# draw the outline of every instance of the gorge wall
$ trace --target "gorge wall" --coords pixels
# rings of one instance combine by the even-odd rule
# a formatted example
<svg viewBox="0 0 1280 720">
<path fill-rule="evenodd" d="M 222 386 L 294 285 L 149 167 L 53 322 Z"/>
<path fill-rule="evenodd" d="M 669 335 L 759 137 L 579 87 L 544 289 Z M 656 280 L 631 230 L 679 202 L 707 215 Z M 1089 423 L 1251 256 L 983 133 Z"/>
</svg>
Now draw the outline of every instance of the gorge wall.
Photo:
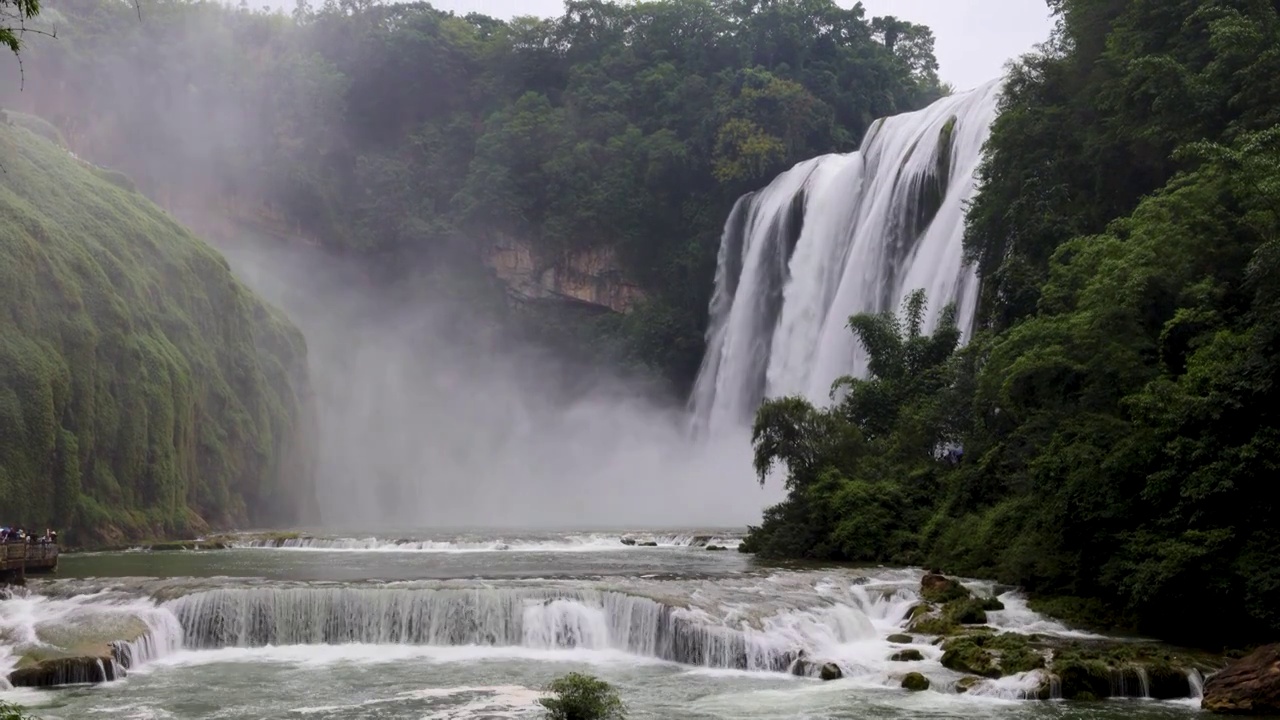
<svg viewBox="0 0 1280 720">
<path fill-rule="evenodd" d="M 300 332 L 277 310 L 261 301 L 233 277 L 224 259 L 135 190 L 128 176 L 81 161 L 54 141 L 59 133 L 37 119 L 6 113 L 0 125 L 0 150 L 5 170 L 0 176 L 0 394 L 0 491 L 6 524 L 59 528 L 71 542 L 93 542 L 200 532 L 211 526 L 306 521 L 314 505 L 311 485 L 311 403 L 306 344 Z"/>
</svg>

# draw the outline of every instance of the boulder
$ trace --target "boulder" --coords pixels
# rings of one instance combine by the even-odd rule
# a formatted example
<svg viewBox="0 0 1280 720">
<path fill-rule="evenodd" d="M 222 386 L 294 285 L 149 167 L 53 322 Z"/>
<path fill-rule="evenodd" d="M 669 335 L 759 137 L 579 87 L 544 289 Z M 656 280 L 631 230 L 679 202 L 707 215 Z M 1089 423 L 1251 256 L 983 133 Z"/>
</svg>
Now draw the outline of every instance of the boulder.
<svg viewBox="0 0 1280 720">
<path fill-rule="evenodd" d="M 921 596 L 929 602 L 941 604 L 955 600 L 970 597 L 969 591 L 957 581 L 939 574 L 930 573 L 922 577 L 921 584 Z"/>
<path fill-rule="evenodd" d="M 1205 684 L 1201 707 L 1211 712 L 1225 714 L 1260 715 L 1280 715 L 1280 643 L 1262 647 L 1250 654 L 1229 664 L 1222 670 L 1209 677 Z"/>
<path fill-rule="evenodd" d="M 837 664 L 833 663 L 826 663 L 822 665 L 819 676 L 821 680 L 826 681 L 841 679 L 843 676 L 843 672 Z"/>
<path fill-rule="evenodd" d="M 896 633 L 888 636 L 887 641 L 891 643 L 900 644 L 910 644 L 915 641 L 912 635 L 901 633 Z"/>
<path fill-rule="evenodd" d="M 644 541 L 642 542 L 637 542 L 636 545 L 642 547 L 657 547 L 658 543 L 655 541 Z"/>
<path fill-rule="evenodd" d="M 890 656 L 890 661 L 901 662 L 907 662 L 922 661 L 924 658 L 921 652 L 915 649 L 907 649 L 897 652 Z"/>
<path fill-rule="evenodd" d="M 50 687 L 75 684 L 102 683 L 122 678 L 125 674 L 123 668 L 116 664 L 111 654 L 102 656 L 85 656 L 47 659 L 13 671 L 9 676 L 9 681 L 13 687 Z"/>
<path fill-rule="evenodd" d="M 955 683 L 955 689 L 957 693 L 964 693 L 983 682 L 984 682 L 984 679 L 976 676 L 969 675 L 961 678 Z"/>
<path fill-rule="evenodd" d="M 637 543 L 636 539 L 628 537 L 622 537 L 620 542 L 624 545 L 629 546 L 635 546 Z"/>
<path fill-rule="evenodd" d="M 912 672 L 904 676 L 900 686 L 910 691 L 924 691 L 929 689 L 931 683 L 928 679 L 920 673 L 916 672 Z"/>
</svg>

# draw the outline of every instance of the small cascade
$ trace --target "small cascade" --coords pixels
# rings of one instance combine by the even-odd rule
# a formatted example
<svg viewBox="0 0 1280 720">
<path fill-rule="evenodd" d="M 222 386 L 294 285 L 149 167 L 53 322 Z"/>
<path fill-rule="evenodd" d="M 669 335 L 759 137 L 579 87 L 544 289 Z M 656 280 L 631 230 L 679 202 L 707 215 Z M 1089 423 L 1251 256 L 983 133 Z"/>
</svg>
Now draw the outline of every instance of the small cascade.
<svg viewBox="0 0 1280 720">
<path fill-rule="evenodd" d="M 927 291 L 930 311 L 924 330 L 931 331 L 939 310 L 947 303 L 956 302 L 961 331 L 970 330 L 976 309 L 977 284 L 973 269 L 963 263 L 964 204 L 975 194 L 975 172 L 997 111 L 1000 82 L 996 80 L 969 92 L 948 96 L 919 111 L 878 120 L 867 133 L 857 153 L 824 156 L 798 163 L 763 189 L 739 199 L 725 225 L 720 245 L 703 362 L 690 400 L 699 431 L 733 430 L 748 423 L 763 398 L 797 394 L 824 404 L 836 377 L 865 373 L 866 354 L 846 326 L 851 314 L 897 310 L 906 295 L 920 287 Z"/>
<path fill-rule="evenodd" d="M 613 551 L 627 547 L 646 546 L 703 548 L 710 545 L 735 549 L 742 541 L 741 536 L 688 533 L 639 533 L 622 535 L 596 533 L 569 534 L 555 539 L 497 538 L 463 538 L 440 540 L 368 537 L 363 538 L 295 536 L 283 537 L 247 537 L 230 543 L 235 547 L 244 548 L 324 551 L 333 552 L 416 552 L 433 553 L 526 552 L 558 552 Z"/>
<path fill-rule="evenodd" d="M 1205 678 L 1199 669 L 1193 668 L 1187 671 L 1187 678 L 1191 691 L 1190 697 L 1196 700 L 1202 699 L 1204 695 L 1204 686 Z"/>
<path fill-rule="evenodd" d="M 146 599 L 105 591 L 59 598 L 26 593 L 16 594 L 0 608 L 0 677 L 8 678 L 25 655 L 41 661 L 15 673 L 12 684 L 39 687 L 68 684 L 105 682 L 125 677 L 127 669 L 174 652 L 181 647 L 183 631 L 175 615 Z"/>
<path fill-rule="evenodd" d="M 249 588 L 211 590 L 181 597 L 165 604 L 185 629 L 184 646 L 193 649 L 279 645 L 365 643 L 374 644 L 520 646 L 542 649 L 609 649 L 686 664 L 716 668 L 784 672 L 802 652 L 819 653 L 826 647 L 876 635 L 871 622 L 858 608 L 836 605 L 772 616 L 755 623 L 741 620 L 732 625 L 701 610 L 668 605 L 646 598 L 602 590 L 485 588 L 481 589 Z"/>
</svg>

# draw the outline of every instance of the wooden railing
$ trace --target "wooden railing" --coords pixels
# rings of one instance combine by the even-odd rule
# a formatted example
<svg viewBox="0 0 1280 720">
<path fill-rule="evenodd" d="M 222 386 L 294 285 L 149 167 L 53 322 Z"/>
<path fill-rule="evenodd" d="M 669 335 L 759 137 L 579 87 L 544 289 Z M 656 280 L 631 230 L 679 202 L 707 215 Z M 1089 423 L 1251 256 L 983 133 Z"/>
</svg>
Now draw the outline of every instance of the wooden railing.
<svg viewBox="0 0 1280 720">
<path fill-rule="evenodd" d="M 51 572 L 57 569 L 59 546 L 55 543 L 0 542 L 0 573 L 20 578 L 27 573 Z"/>
</svg>

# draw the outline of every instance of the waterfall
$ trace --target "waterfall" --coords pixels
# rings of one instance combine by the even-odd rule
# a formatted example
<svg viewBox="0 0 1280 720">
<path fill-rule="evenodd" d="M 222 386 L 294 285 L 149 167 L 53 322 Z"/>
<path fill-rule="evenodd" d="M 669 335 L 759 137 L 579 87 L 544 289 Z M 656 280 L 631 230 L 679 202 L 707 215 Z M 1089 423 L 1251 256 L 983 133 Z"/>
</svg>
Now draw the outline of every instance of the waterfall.
<svg viewBox="0 0 1280 720">
<path fill-rule="evenodd" d="M 684 664 L 718 668 L 782 672 L 792 667 L 803 651 L 811 654 L 857 639 L 875 638 L 876 630 L 862 610 L 842 605 L 789 613 L 767 620 L 760 626 L 728 625 L 698 610 L 665 604 L 648 598 L 607 591 L 527 588 L 437 589 L 375 588 L 251 588 L 209 590 L 166 602 L 185 630 L 184 646 L 191 649 L 277 645 L 370 643 L 375 644 L 517 646 L 541 649 L 615 650 Z"/>
<path fill-rule="evenodd" d="M 825 403 L 833 381 L 844 374 L 865 374 L 866 357 L 847 325 L 849 315 L 897 309 L 909 292 L 922 287 L 928 294 L 930 313 L 924 327 L 928 333 L 945 303 L 956 302 L 960 326 L 967 338 L 976 309 L 977 281 L 973 268 L 963 263 L 964 210 L 976 187 L 975 173 L 997 109 L 1000 81 L 992 81 L 974 90 L 946 97 L 920 111 L 878 120 L 867 133 L 858 152 L 823 156 L 799 163 L 762 190 L 739 199 L 723 230 L 707 334 L 707 348 L 691 399 L 698 428 L 712 430 L 748 424 L 763 398 L 797 394 Z"/>
</svg>

